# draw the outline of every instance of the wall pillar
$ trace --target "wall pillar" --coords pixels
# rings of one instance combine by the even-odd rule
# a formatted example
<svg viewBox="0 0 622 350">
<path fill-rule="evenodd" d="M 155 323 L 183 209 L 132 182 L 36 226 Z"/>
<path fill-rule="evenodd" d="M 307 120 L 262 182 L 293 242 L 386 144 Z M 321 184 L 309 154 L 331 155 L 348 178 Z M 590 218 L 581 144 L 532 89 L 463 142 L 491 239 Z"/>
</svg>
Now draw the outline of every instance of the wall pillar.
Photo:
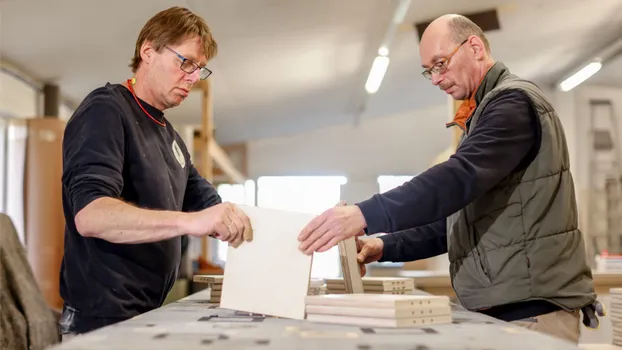
<svg viewBox="0 0 622 350">
<path fill-rule="evenodd" d="M 54 84 L 45 84 L 43 87 L 43 101 L 44 99 L 43 108 L 43 116 L 47 118 L 59 118 L 60 112 L 61 99 L 60 90 L 59 86 Z"/>
</svg>

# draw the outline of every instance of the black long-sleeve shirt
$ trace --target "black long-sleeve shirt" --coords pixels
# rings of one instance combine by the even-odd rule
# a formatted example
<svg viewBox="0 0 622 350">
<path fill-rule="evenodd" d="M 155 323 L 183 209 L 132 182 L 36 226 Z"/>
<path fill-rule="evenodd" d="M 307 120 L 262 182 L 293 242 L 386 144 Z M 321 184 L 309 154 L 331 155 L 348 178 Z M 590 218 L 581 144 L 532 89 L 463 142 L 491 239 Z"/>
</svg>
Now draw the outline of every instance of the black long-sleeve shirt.
<svg viewBox="0 0 622 350">
<path fill-rule="evenodd" d="M 218 204 L 221 200 L 215 188 L 203 178 L 192 164 L 190 156 L 182 139 L 160 111 L 140 99 L 141 104 L 150 115 L 167 125 L 162 126 L 150 119 L 139 107 L 130 91 L 121 85 L 108 85 L 97 89 L 86 97 L 67 124 L 63 142 L 63 165 L 62 188 L 63 205 L 66 222 L 65 237 L 65 251 L 61 268 L 60 291 L 66 305 L 79 311 L 70 331 L 81 333 L 146 312 L 160 306 L 176 279 L 181 253 L 181 238 L 177 237 L 158 242 L 137 244 L 116 244 L 97 238 L 85 238 L 78 233 L 74 220 L 77 213 L 94 200 L 103 197 L 115 198 L 142 208 L 173 211 L 196 211 Z"/>
<path fill-rule="evenodd" d="M 476 198 L 487 191 L 512 172 L 525 168 L 533 159 L 539 150 L 540 140 L 540 124 L 529 99 L 524 93 L 517 91 L 507 91 L 489 103 L 479 118 L 477 125 L 452 156 L 446 161 L 430 168 L 399 187 L 381 194 L 377 194 L 365 201 L 357 203 L 367 221 L 367 234 L 383 232 L 390 233 L 381 237 L 385 244 L 382 261 L 404 262 L 426 258 L 447 252 L 446 230 L 446 218 L 467 205 Z"/>
</svg>

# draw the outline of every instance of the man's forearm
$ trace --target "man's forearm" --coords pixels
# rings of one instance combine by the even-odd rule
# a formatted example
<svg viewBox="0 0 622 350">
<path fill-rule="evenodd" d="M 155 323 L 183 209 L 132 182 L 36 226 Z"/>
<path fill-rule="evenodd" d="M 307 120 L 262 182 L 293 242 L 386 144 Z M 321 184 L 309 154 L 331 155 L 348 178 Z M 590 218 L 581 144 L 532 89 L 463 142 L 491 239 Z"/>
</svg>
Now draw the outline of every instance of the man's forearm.
<svg viewBox="0 0 622 350">
<path fill-rule="evenodd" d="M 185 234 L 183 227 L 185 213 L 180 212 L 151 210 L 139 208 L 110 197 L 102 197 L 93 201 L 83 208 L 75 217 L 76 227 L 81 236 L 99 238 L 114 243 L 144 243 L 164 240 Z"/>
<path fill-rule="evenodd" d="M 431 224 L 393 233 L 380 237 L 384 243 L 383 257 L 378 261 L 403 262 L 415 261 L 428 258 L 443 254 L 447 252 L 446 218 Z"/>
</svg>

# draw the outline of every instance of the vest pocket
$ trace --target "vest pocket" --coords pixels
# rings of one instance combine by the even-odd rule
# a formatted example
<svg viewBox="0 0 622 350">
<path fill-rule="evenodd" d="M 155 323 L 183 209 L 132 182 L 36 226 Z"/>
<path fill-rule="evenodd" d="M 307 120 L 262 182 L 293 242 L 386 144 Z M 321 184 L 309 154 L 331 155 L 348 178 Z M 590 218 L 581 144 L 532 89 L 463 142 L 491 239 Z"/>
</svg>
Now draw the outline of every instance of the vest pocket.
<svg viewBox="0 0 622 350">
<path fill-rule="evenodd" d="M 452 276 L 452 283 L 457 294 L 460 298 L 469 299 L 481 292 L 491 285 L 490 279 L 483 269 L 480 256 L 476 249 L 474 249 L 465 257 L 457 260 L 450 265 L 450 272 Z M 466 307 L 469 305 L 463 305 Z"/>
<path fill-rule="evenodd" d="M 472 250 L 469 255 L 450 264 L 450 270 L 452 285 L 456 293 L 456 295 L 461 305 L 470 310 L 492 307 L 489 289 L 491 284 L 489 279 L 483 271 L 475 250 Z"/>
<path fill-rule="evenodd" d="M 480 250 L 477 245 L 474 250 L 473 258 L 477 267 L 477 271 L 480 273 L 480 278 L 484 281 L 486 286 L 491 285 L 490 273 L 490 269 L 488 261 L 486 254 L 484 250 Z"/>
</svg>

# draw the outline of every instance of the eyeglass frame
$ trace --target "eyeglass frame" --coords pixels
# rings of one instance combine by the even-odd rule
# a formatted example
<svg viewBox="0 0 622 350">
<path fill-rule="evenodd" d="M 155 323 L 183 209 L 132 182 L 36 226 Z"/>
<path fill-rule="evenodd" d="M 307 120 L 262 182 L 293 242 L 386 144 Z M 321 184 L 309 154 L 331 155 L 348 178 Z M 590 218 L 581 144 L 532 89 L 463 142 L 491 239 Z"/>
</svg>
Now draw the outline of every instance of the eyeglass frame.
<svg viewBox="0 0 622 350">
<path fill-rule="evenodd" d="M 446 57 L 442 58 L 438 61 L 430 68 L 425 70 L 421 73 L 425 79 L 431 80 L 432 73 L 436 74 L 440 74 L 444 73 L 447 69 L 451 59 L 458 51 L 469 39 L 467 38 L 460 44 Z"/>
<path fill-rule="evenodd" d="M 179 58 L 183 61 L 180 65 L 180 69 L 186 73 L 190 74 L 194 73 L 198 68 L 201 72 L 206 71 L 207 75 L 203 78 L 200 72 L 200 80 L 204 80 L 211 76 L 212 72 L 209 68 L 205 67 L 201 67 L 195 62 L 194 61 L 183 56 L 174 50 L 167 46 L 164 47 L 173 53 Z M 190 62 L 194 68 L 193 70 L 189 72 L 189 71 L 183 69 L 183 67 L 186 62 Z"/>
</svg>

